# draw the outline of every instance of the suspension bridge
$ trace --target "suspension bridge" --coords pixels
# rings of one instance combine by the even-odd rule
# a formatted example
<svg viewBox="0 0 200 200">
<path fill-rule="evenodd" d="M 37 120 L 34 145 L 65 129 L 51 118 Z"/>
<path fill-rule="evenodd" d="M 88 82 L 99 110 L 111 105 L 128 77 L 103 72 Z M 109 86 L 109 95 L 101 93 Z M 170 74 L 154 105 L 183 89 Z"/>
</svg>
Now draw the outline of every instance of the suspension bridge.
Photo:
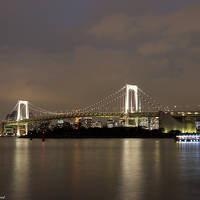
<svg viewBox="0 0 200 200">
<path fill-rule="evenodd" d="M 178 112 L 168 106 L 164 106 L 159 103 L 141 89 L 136 85 L 125 84 L 125 86 L 113 93 L 101 99 L 95 103 L 91 105 L 81 108 L 75 109 L 70 111 L 62 112 L 57 112 L 49 111 L 43 108 L 34 105 L 30 102 L 22 100 L 19 100 L 17 103 L 2 122 L 3 126 L 2 125 L 3 133 L 10 129 L 15 130 L 17 136 L 28 133 L 29 123 L 39 122 L 52 120 L 69 119 L 85 118 L 89 117 L 94 118 L 108 118 L 124 119 L 125 123 L 125 126 L 129 126 L 130 119 L 134 119 L 134 123 L 132 123 L 132 126 L 140 126 L 141 121 L 147 120 L 149 124 L 154 118 L 158 119 L 160 115 L 159 113 L 162 112 L 166 114 L 169 114 L 174 117 L 186 117 L 188 116 L 198 118 L 200 117 L 200 113 L 197 111 Z"/>
</svg>

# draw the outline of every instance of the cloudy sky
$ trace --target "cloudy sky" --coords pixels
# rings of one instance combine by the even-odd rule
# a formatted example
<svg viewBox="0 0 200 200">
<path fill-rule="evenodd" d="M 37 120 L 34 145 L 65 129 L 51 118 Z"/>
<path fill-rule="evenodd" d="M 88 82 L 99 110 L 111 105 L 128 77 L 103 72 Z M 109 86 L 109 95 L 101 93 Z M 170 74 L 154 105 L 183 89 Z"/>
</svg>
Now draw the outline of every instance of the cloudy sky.
<svg viewBox="0 0 200 200">
<path fill-rule="evenodd" d="M 162 104 L 200 105 L 200 94 L 199 90 L 200 82 L 200 4 L 198 0 L 98 0 L 4 0 L 0 4 L 0 90 L 1 94 L 0 101 L 1 117 L 16 104 L 18 99 L 25 99 L 30 101 L 34 104 L 49 110 L 64 110 L 94 103 L 100 98 L 117 90 L 127 83 L 136 84 Z"/>
</svg>

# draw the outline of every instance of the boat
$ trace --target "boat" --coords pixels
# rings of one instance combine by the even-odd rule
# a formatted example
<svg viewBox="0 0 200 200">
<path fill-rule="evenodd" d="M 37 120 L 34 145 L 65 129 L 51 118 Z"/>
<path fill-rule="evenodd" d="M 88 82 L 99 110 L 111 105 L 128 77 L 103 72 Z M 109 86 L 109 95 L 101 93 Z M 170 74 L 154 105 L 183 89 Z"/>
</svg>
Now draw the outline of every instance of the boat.
<svg viewBox="0 0 200 200">
<path fill-rule="evenodd" d="M 180 135 L 176 135 L 176 143 L 200 143 L 200 134 L 178 134 Z"/>
</svg>

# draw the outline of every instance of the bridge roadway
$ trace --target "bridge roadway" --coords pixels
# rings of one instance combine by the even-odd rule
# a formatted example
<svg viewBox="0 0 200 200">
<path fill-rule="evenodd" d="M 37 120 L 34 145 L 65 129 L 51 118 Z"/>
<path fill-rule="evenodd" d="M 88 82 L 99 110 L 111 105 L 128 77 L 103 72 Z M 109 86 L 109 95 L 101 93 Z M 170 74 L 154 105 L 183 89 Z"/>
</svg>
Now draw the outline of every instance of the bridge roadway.
<svg viewBox="0 0 200 200">
<path fill-rule="evenodd" d="M 12 121 L 4 121 L 3 123 L 7 125 L 16 125 L 22 123 L 28 123 L 35 122 L 52 120 L 61 119 L 67 119 L 74 118 L 79 117 L 77 118 L 85 117 L 89 117 L 108 118 L 133 118 L 140 117 L 138 118 L 145 117 L 158 117 L 160 116 L 160 112 L 144 112 L 130 113 L 126 114 L 118 112 L 106 113 L 88 113 L 84 112 L 86 113 L 62 113 L 53 115 L 49 115 L 37 117 L 32 118 L 19 121 L 20 122 Z M 174 117 L 181 117 L 183 118 L 188 117 L 195 118 L 193 117 L 200 119 L 200 111 L 167 111 L 163 113 L 170 115 Z"/>
<path fill-rule="evenodd" d="M 52 115 L 48 115 L 44 116 L 36 117 L 28 119 L 25 119 L 17 122 L 15 121 L 4 121 L 4 124 L 9 125 L 16 125 L 22 123 L 28 123 L 35 122 L 52 120 L 61 119 L 70 119 L 78 117 L 78 118 L 87 117 L 107 118 L 121 118 L 128 117 L 132 118 L 137 117 L 158 117 L 160 113 L 156 112 L 146 112 L 130 113 L 127 115 L 123 113 L 116 112 L 112 112 L 112 113 L 75 113 L 64 113 Z"/>
</svg>

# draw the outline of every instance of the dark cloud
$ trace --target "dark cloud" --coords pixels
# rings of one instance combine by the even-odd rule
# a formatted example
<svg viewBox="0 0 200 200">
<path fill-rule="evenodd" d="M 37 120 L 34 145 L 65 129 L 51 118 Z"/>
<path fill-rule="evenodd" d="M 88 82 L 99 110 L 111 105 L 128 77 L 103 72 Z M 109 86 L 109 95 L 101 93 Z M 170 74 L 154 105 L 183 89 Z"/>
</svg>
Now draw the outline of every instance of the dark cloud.
<svg viewBox="0 0 200 200">
<path fill-rule="evenodd" d="M 116 1 L 111 0 L 103 1 L 84 0 L 63 1 L 39 0 L 29 1 L 21 0 L 15 2 L 9 0 L 2 2 L 0 9 L 0 24 L 1 28 L 0 41 L 0 65 L 1 73 L 0 78 L 1 106 L 3 114 L 19 99 L 27 99 L 38 105 L 54 110 L 59 110 L 77 107 L 90 104 L 116 90 L 127 83 L 137 84 L 163 104 L 187 104 L 194 105 L 199 104 L 200 97 L 197 93 L 198 89 L 198 77 L 200 72 L 199 63 L 200 44 L 198 19 L 200 18 L 200 5 L 191 0 L 189 5 L 187 1 L 133 0 Z"/>
</svg>

